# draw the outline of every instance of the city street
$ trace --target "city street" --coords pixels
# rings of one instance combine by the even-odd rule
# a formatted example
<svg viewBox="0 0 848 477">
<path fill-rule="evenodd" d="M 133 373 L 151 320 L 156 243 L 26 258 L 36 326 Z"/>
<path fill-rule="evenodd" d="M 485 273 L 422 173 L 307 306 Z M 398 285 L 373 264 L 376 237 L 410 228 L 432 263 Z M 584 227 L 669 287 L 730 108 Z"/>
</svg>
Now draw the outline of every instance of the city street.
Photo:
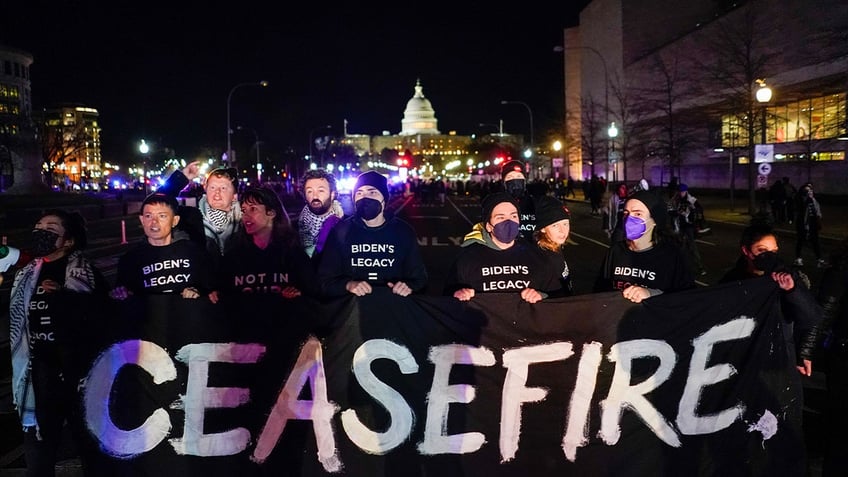
<svg viewBox="0 0 848 477">
<path fill-rule="evenodd" d="M 479 198 L 450 196 L 444 203 L 423 203 L 410 195 L 395 197 L 390 208 L 415 228 L 430 277 L 430 284 L 426 294 L 441 295 L 446 274 L 456 254 L 463 237 L 480 218 Z M 608 240 L 601 228 L 600 217 L 591 214 L 589 205 L 579 196 L 566 202 L 571 211 L 571 236 L 565 253 L 572 275 L 576 294 L 589 294 L 608 246 Z M 748 219 L 747 215 L 729 210 L 723 198 L 703 198 L 707 219 L 711 228 L 710 233 L 699 238 L 698 244 L 708 274 L 696 278 L 700 287 L 714 284 L 735 261 L 739 253 L 738 242 L 740 233 Z M 113 281 L 118 258 L 143 237 L 136 214 L 106 219 L 90 222 L 90 254 L 107 277 Z M 7 354 L 0 369 L 0 425 L 2 429 L 0 443 L 0 476 L 23 475 L 19 427 L 9 394 L 9 362 Z M 821 424 L 817 408 L 823 389 L 823 374 L 817 373 L 806 381 L 807 403 L 808 445 L 811 455 L 811 466 L 815 469 L 820 435 L 815 428 Z M 0 349 L 8 354 L 8 295 L 12 277 L 8 274 L 1 290 L 4 308 L 0 328 Z M 779 230 L 782 259 L 789 264 L 794 257 L 794 231 L 788 226 Z M 10 245 L 23 243 L 28 230 L 3 231 Z M 826 257 L 836 244 L 837 233 L 828 234 L 822 243 Z M 290 216 L 296 217 L 303 203 L 294 198 L 285 202 Z M 804 269 L 816 287 L 822 270 L 808 265 Z M 73 468 L 79 464 L 68 455 L 67 467 Z M 804 256 L 808 264 L 815 264 L 813 257 Z"/>
</svg>

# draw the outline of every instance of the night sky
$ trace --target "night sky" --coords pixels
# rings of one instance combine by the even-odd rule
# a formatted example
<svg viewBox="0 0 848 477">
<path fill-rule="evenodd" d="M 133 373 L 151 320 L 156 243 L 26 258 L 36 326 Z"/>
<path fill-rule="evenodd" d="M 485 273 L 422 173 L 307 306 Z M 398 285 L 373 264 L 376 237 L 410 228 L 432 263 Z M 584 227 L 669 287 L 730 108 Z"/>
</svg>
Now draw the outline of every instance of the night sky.
<svg viewBox="0 0 848 477">
<path fill-rule="evenodd" d="M 500 105 L 501 100 L 525 101 L 532 109 L 536 143 L 562 120 L 562 57 L 552 49 L 562 42 L 562 29 L 574 25 L 584 0 L 530 8 L 519 2 L 500 10 L 495 4 L 475 2 L 477 7 L 404 2 L 377 13 L 357 2 L 342 7 L 316 3 L 294 6 L 289 2 L 172 3 L 159 9 L 149 2 L 54 2 L 28 1 L 7 2 L 0 26 L 0 43 L 30 52 L 35 59 L 31 68 L 34 116 L 43 107 L 63 103 L 81 103 L 100 110 L 104 160 L 122 163 L 131 160 L 139 138 L 175 150 L 178 157 L 192 157 L 204 149 L 225 150 L 227 97 L 233 85 L 267 79 L 269 88 L 241 87 L 231 97 L 231 124 L 256 130 L 260 140 L 272 148 L 296 148 L 301 155 L 308 144 L 310 131 L 328 124 L 340 135 L 344 118 L 348 120 L 348 133 L 376 135 L 385 130 L 398 133 L 406 102 L 412 97 L 416 79 L 421 78 L 425 96 L 433 103 L 441 132 L 455 131 L 462 135 L 494 131 L 478 124 L 504 122 L 504 132 L 529 135 L 529 114 L 521 105 Z M 233 145 L 253 143 L 251 132 L 235 131 Z"/>
</svg>

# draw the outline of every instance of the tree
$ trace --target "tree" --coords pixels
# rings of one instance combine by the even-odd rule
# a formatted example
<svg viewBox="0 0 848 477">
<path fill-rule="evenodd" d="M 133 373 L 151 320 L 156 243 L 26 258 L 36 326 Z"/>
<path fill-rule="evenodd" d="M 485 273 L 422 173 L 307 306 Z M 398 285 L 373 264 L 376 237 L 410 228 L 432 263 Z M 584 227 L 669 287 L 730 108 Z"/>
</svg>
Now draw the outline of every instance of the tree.
<svg viewBox="0 0 848 477">
<path fill-rule="evenodd" d="M 676 52 L 672 51 L 665 54 L 657 54 L 650 70 L 654 78 L 653 86 L 640 89 L 636 95 L 642 98 L 639 105 L 634 107 L 634 115 L 651 118 L 640 123 L 644 129 L 638 132 L 644 138 L 649 138 L 651 154 L 662 159 L 663 163 L 669 167 L 671 176 L 680 177 L 682 158 L 685 152 L 693 148 L 697 143 L 698 129 L 703 122 L 693 109 L 684 107 L 697 93 L 692 81 L 682 73 L 688 69 L 681 67 L 679 57 Z"/>
<path fill-rule="evenodd" d="M 599 157 L 602 155 L 605 138 L 600 138 L 600 134 L 607 134 L 603 131 L 601 115 L 603 107 L 590 97 L 581 99 L 581 108 L 582 114 L 581 121 L 583 126 L 581 129 L 581 143 L 583 152 L 588 158 L 590 165 L 590 178 L 596 176 L 595 165 Z M 583 157 L 584 163 L 587 158 Z"/>
<path fill-rule="evenodd" d="M 58 124 L 50 124 L 44 123 L 40 126 L 42 130 L 41 139 L 41 155 L 45 177 L 45 183 L 51 188 L 54 183 L 54 175 L 58 169 L 62 169 L 62 165 L 69 159 L 76 158 L 76 162 L 81 166 L 84 162 L 85 154 L 90 139 L 85 129 L 85 125 L 81 123 L 74 123 L 68 126 L 58 121 Z M 84 174 L 81 169 L 79 174 Z"/>
<path fill-rule="evenodd" d="M 708 45 L 712 51 L 711 63 L 702 64 L 703 70 L 709 74 L 715 89 L 723 92 L 723 104 L 727 113 L 738 116 L 747 134 L 749 153 L 748 162 L 749 214 L 755 214 L 756 200 L 754 149 L 754 141 L 761 124 L 757 121 L 761 109 L 755 99 L 756 79 L 766 78 L 777 53 L 763 44 L 765 39 L 759 32 L 768 27 L 760 22 L 755 6 L 747 4 L 736 14 L 726 15 L 719 20 L 716 32 L 708 41 Z"/>
</svg>

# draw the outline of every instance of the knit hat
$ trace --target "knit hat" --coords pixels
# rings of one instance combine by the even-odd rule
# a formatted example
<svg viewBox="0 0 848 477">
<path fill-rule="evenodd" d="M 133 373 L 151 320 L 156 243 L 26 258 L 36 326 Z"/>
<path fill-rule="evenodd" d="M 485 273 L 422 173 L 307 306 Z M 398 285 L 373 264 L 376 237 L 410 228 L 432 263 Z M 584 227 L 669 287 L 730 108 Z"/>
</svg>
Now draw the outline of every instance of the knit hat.
<svg viewBox="0 0 848 477">
<path fill-rule="evenodd" d="M 372 186 L 382 193 L 384 200 L 388 201 L 389 197 L 387 181 L 387 178 L 378 172 L 372 170 L 363 173 L 359 175 L 353 189 L 354 196 L 359 188 L 363 186 Z"/>
<path fill-rule="evenodd" d="M 570 211 L 560 201 L 553 197 L 545 195 L 537 198 L 535 206 L 536 228 L 540 229 L 559 221 L 566 219 L 570 219 Z"/>
<path fill-rule="evenodd" d="M 482 220 L 484 223 L 490 220 L 493 209 L 499 204 L 505 202 L 509 202 L 516 206 L 518 210 L 518 205 L 512 196 L 505 192 L 496 192 L 486 196 L 482 202 Z"/>
<path fill-rule="evenodd" d="M 511 160 L 504 163 L 501 168 L 501 179 L 503 180 L 508 173 L 514 171 L 520 172 L 523 175 L 525 175 L 525 171 L 524 164 L 520 161 L 515 160 Z"/>
<path fill-rule="evenodd" d="M 678 190 L 681 192 L 688 191 L 688 185 L 684 183 L 681 183 L 679 186 Z"/>
<path fill-rule="evenodd" d="M 651 216 L 657 224 L 659 228 L 664 227 L 668 213 L 666 205 L 663 200 L 654 193 L 646 190 L 641 190 L 629 196 L 627 200 L 636 199 L 645 204 L 649 211 Z"/>
</svg>

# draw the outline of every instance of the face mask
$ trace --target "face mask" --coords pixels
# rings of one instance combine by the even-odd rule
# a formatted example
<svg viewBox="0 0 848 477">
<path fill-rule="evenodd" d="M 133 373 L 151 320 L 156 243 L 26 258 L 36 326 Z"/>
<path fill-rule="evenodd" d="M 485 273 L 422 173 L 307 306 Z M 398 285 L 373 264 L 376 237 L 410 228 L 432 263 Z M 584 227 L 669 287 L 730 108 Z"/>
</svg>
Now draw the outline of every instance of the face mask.
<svg viewBox="0 0 848 477">
<path fill-rule="evenodd" d="M 36 229 L 32 231 L 30 249 L 31 255 L 38 257 L 43 257 L 49 255 L 58 249 L 56 243 L 60 236 L 54 232 L 43 229 Z"/>
<path fill-rule="evenodd" d="M 772 272 L 779 268 L 782 263 L 776 252 L 766 251 L 758 254 L 751 260 L 755 269 L 768 273 Z"/>
<path fill-rule="evenodd" d="M 525 179 L 513 179 L 511 180 L 505 181 L 504 186 L 506 191 L 512 195 L 513 197 L 517 197 L 523 195 L 525 188 Z"/>
<path fill-rule="evenodd" d="M 625 235 L 628 240 L 636 240 L 644 235 L 647 230 L 647 224 L 645 220 L 631 215 L 628 215 L 624 225 L 625 229 Z"/>
<path fill-rule="evenodd" d="M 357 217 L 367 221 L 372 220 L 378 216 L 382 210 L 382 206 L 381 202 L 375 199 L 365 197 L 355 201 L 355 210 Z"/>
<path fill-rule="evenodd" d="M 515 240 L 519 234 L 519 224 L 511 220 L 505 220 L 493 226 L 492 234 L 500 243 L 509 243 Z"/>
</svg>

